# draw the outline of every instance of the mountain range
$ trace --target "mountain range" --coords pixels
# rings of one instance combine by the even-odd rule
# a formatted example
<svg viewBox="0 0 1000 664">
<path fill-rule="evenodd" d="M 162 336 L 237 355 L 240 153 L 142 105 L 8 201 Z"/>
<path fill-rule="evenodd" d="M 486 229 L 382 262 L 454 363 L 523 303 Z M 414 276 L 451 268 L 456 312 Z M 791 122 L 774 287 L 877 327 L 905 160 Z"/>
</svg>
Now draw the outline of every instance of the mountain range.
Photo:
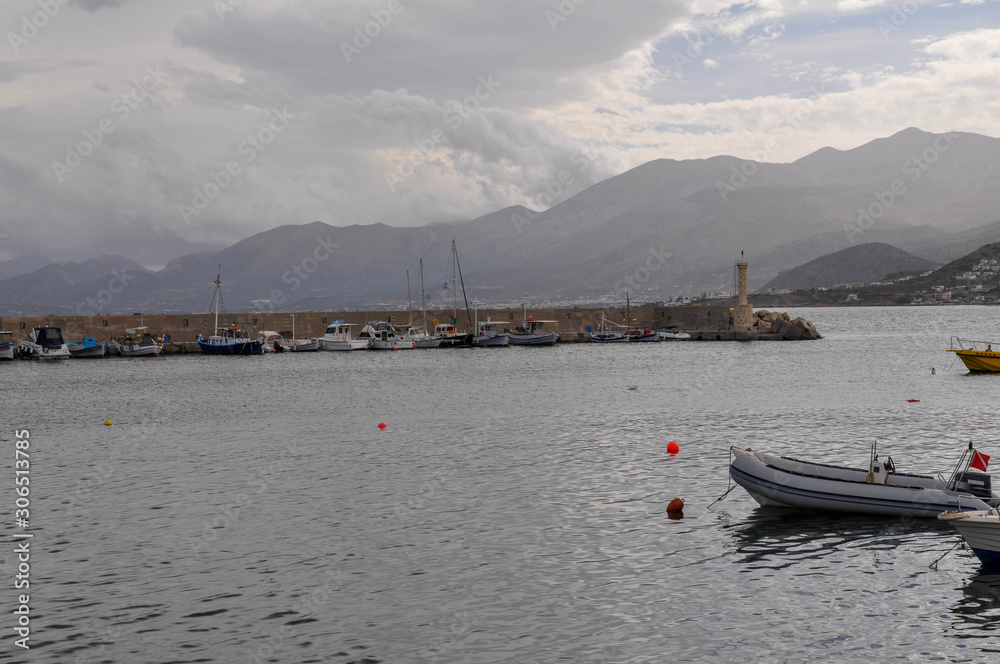
<svg viewBox="0 0 1000 664">
<path fill-rule="evenodd" d="M 680 295 L 733 289 L 733 263 L 743 253 L 750 262 L 750 289 L 758 288 L 785 271 L 824 255 L 864 243 L 886 243 L 927 261 L 943 264 L 1000 238 L 1000 139 L 969 133 L 932 134 L 911 128 L 847 151 L 824 148 L 791 163 L 759 163 L 728 156 L 691 160 L 657 159 L 597 184 L 539 213 L 517 205 L 465 222 L 436 223 L 421 227 L 395 227 L 381 224 L 334 227 L 321 222 L 276 227 L 223 249 L 180 256 L 155 273 L 124 257 L 103 256 L 78 263 L 52 264 L 43 257 L 24 257 L 0 263 L 0 314 L 207 311 L 216 275 L 221 269 L 226 308 L 231 311 L 377 307 L 407 303 L 407 270 L 415 302 L 419 300 L 418 260 L 423 258 L 426 291 L 433 303 L 451 302 L 443 283 L 451 278 L 451 241 L 455 239 L 468 298 L 492 304 L 522 301 L 554 303 L 620 301 L 628 291 L 636 301 L 659 301 Z"/>
</svg>

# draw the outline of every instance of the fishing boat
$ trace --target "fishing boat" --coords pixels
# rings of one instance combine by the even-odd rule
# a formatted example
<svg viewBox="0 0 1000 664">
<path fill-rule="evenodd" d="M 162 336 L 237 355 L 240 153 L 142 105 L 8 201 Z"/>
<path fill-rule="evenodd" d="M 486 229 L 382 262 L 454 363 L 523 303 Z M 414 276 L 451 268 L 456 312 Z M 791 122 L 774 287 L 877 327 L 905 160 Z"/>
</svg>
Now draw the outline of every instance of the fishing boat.
<svg viewBox="0 0 1000 664">
<path fill-rule="evenodd" d="M 968 469 L 974 460 L 979 453 L 971 447 L 964 452 L 949 480 L 933 476 L 897 472 L 891 458 L 883 461 L 878 458 L 877 447 L 873 443 L 868 469 L 854 468 L 818 463 L 731 447 L 730 477 L 743 488 L 763 507 L 787 507 L 882 515 L 904 515 L 935 518 L 940 512 L 986 510 L 1000 503 L 1000 498 L 992 492 L 990 475 Z"/>
<path fill-rule="evenodd" d="M 0 331 L 0 360 L 13 360 L 15 355 L 16 345 L 13 340 L 13 333 L 8 331 Z"/>
<path fill-rule="evenodd" d="M 77 342 L 67 342 L 67 346 L 72 358 L 89 358 L 104 357 L 107 352 L 107 344 L 101 342 L 97 342 L 95 337 L 83 337 L 81 341 Z"/>
<path fill-rule="evenodd" d="M 213 297 L 215 316 L 215 333 L 207 337 L 199 333 L 196 339 L 202 352 L 211 355 L 258 355 L 263 354 L 263 340 L 259 338 L 251 338 L 250 333 L 237 326 L 235 322 L 226 328 L 220 328 L 218 323 L 220 310 L 222 306 L 221 275 L 221 267 L 215 283 L 215 291 Z"/>
<path fill-rule="evenodd" d="M 626 315 L 626 336 L 629 342 L 658 342 L 661 340 L 657 332 L 643 326 L 637 325 L 631 312 L 630 305 L 630 297 L 626 291 L 627 300 Z"/>
<path fill-rule="evenodd" d="M 590 338 L 592 342 L 602 343 L 627 342 L 628 338 L 621 326 L 607 319 L 602 312 L 600 322 L 599 331 L 590 333 Z M 611 327 L 615 327 L 619 330 L 607 329 Z"/>
<path fill-rule="evenodd" d="M 412 342 L 414 348 L 420 349 L 437 348 L 441 346 L 443 341 L 442 337 L 431 335 L 421 326 L 410 326 L 402 337 L 406 341 Z"/>
<path fill-rule="evenodd" d="M 319 347 L 325 351 L 346 351 L 368 349 L 369 339 L 358 339 L 352 338 L 351 331 L 352 324 L 343 323 L 343 320 L 336 320 L 327 327 L 324 336 L 318 340 Z"/>
<path fill-rule="evenodd" d="M 496 323 L 487 318 L 487 321 L 476 321 L 476 331 L 472 337 L 472 346 L 477 347 L 505 347 L 509 345 L 509 334 L 499 332 Z"/>
<path fill-rule="evenodd" d="M 983 341 L 972 341 L 953 336 L 951 340 L 951 347 L 946 351 L 955 353 L 963 362 L 970 372 L 1000 372 L 1000 350 L 994 352 L 991 342 Z M 1000 342 L 997 347 L 1000 349 Z"/>
<path fill-rule="evenodd" d="M 681 332 L 677 326 L 664 326 L 659 328 L 656 332 L 661 341 L 678 340 L 686 340 L 691 338 L 690 334 L 683 332 Z"/>
<path fill-rule="evenodd" d="M 64 341 L 60 328 L 51 326 L 35 327 L 28 336 L 19 343 L 17 353 L 22 359 L 37 359 L 42 360 L 67 359 L 71 357 L 70 353 Z"/>
<path fill-rule="evenodd" d="M 319 344 L 318 340 L 313 338 L 307 339 L 298 339 L 295 335 L 295 320 L 296 314 L 291 314 L 292 322 L 292 339 L 284 341 L 284 345 L 285 349 L 291 352 L 315 352 L 319 351 Z"/>
<path fill-rule="evenodd" d="M 114 340 L 113 344 L 122 357 L 154 357 L 159 355 L 162 350 L 162 346 L 148 331 L 147 327 L 137 327 L 135 328 L 127 328 L 124 335 Z"/>
<path fill-rule="evenodd" d="M 537 320 L 533 317 L 528 317 L 526 309 L 526 305 L 522 305 L 523 309 L 523 315 L 522 326 L 509 334 L 509 341 L 511 345 L 553 345 L 559 340 L 559 334 L 552 331 L 546 331 L 544 328 L 546 324 L 553 325 L 558 321 L 550 320 Z"/>
<path fill-rule="evenodd" d="M 1000 509 L 995 508 L 990 510 L 963 511 L 949 511 L 939 514 L 938 519 L 949 523 L 955 528 L 982 563 L 988 565 L 1000 565 Z"/>
<path fill-rule="evenodd" d="M 415 347 L 412 341 L 404 340 L 390 323 L 385 321 L 377 321 L 368 323 L 364 326 L 358 336 L 359 340 L 365 340 L 369 349 L 378 350 L 398 350 L 411 349 Z"/>
</svg>

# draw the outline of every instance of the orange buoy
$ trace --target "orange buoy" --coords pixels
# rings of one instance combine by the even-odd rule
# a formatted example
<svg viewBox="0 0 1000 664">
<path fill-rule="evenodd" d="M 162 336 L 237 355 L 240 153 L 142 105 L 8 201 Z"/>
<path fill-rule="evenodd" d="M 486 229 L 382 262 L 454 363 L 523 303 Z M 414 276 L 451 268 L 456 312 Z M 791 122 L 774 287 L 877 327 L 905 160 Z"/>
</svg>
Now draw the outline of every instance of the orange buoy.
<svg viewBox="0 0 1000 664">
<path fill-rule="evenodd" d="M 911 398 L 906 401 L 910 402 L 920 402 L 920 399 L 915 399 Z"/>
<path fill-rule="evenodd" d="M 667 451 L 672 455 L 679 453 L 679 444 L 674 441 L 668 442 Z"/>
<path fill-rule="evenodd" d="M 387 428 L 387 424 L 385 422 L 381 422 L 378 424 L 378 428 L 383 430 Z"/>
<path fill-rule="evenodd" d="M 667 507 L 667 512 L 679 512 L 683 510 L 684 505 L 684 501 L 680 498 L 675 498 L 670 501 Z"/>
</svg>

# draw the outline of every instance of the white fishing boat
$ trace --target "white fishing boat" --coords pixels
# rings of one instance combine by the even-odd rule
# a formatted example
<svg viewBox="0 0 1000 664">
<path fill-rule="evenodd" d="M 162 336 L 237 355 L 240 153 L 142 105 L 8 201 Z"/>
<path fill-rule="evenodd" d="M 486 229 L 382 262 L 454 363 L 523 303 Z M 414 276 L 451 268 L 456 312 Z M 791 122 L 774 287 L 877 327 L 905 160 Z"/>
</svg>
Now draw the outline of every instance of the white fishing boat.
<svg viewBox="0 0 1000 664">
<path fill-rule="evenodd" d="M 398 350 L 411 349 L 415 347 L 413 342 L 405 340 L 400 336 L 390 323 L 383 321 L 377 321 L 366 324 L 358 335 L 358 339 L 362 339 L 366 341 L 369 349 L 378 350 Z"/>
<path fill-rule="evenodd" d="M 352 338 L 351 330 L 352 324 L 343 323 L 343 320 L 336 320 L 327 327 L 324 336 L 318 340 L 320 349 L 326 351 L 346 351 L 368 349 L 369 339 L 358 339 Z"/>
<path fill-rule="evenodd" d="M 292 322 L 292 338 L 283 342 L 285 349 L 291 352 L 315 352 L 319 350 L 319 344 L 318 340 L 313 338 L 305 339 L 296 338 L 295 333 L 295 322 L 296 314 L 291 314 Z"/>
<path fill-rule="evenodd" d="M 950 511 L 939 514 L 938 519 L 948 522 L 955 528 L 982 563 L 988 565 L 1000 565 L 1000 509 L 964 511 Z"/>
<path fill-rule="evenodd" d="M 148 332 L 146 327 L 138 327 L 134 328 L 127 328 L 124 335 L 114 340 L 113 343 L 122 357 L 156 357 L 162 350 L 162 345 Z"/>
<path fill-rule="evenodd" d="M 478 321 L 478 303 L 476 303 L 471 344 L 474 347 L 505 347 L 509 345 L 509 333 L 502 333 L 498 331 L 497 323 L 492 321 L 488 314 L 486 321 Z"/>
<path fill-rule="evenodd" d="M 406 341 L 413 342 L 414 348 L 421 349 L 441 347 L 443 339 L 440 337 L 431 335 L 421 326 L 410 326 L 402 337 Z"/>
<path fill-rule="evenodd" d="M 602 312 L 598 332 L 591 332 L 590 337 L 592 342 L 603 343 L 626 342 L 629 340 L 623 327 L 607 319 Z M 610 329 L 613 327 L 619 329 Z"/>
<path fill-rule="evenodd" d="M 16 345 L 13 339 L 13 333 L 8 331 L 0 331 L 0 360 L 13 360 L 15 355 Z"/>
<path fill-rule="evenodd" d="M 748 449 L 731 448 L 730 476 L 762 506 L 810 509 L 883 515 L 900 515 L 936 517 L 940 512 L 986 510 L 1000 503 L 1000 498 L 992 493 L 990 476 L 983 472 L 970 471 L 969 466 L 976 453 L 971 448 L 963 454 L 949 480 L 933 476 L 897 472 L 890 456 L 886 461 L 880 460 L 873 444 L 868 469 L 863 469 L 808 462 L 788 457 L 761 453 Z"/>
<path fill-rule="evenodd" d="M 60 327 L 43 326 L 34 328 L 28 336 L 19 343 L 17 353 L 22 359 L 37 359 L 42 360 L 67 359 L 71 357 L 70 353 L 63 339 Z"/>
<path fill-rule="evenodd" d="M 658 328 L 656 332 L 660 340 L 664 341 L 673 340 L 686 340 L 691 338 L 690 334 L 680 331 L 677 326 L 666 326 Z"/>
<path fill-rule="evenodd" d="M 553 331 L 545 331 L 545 325 L 554 325 L 558 321 L 550 320 L 538 320 L 527 315 L 526 306 L 522 304 L 523 314 L 522 326 L 509 334 L 509 341 L 511 345 L 553 345 L 559 340 L 559 334 Z"/>
</svg>

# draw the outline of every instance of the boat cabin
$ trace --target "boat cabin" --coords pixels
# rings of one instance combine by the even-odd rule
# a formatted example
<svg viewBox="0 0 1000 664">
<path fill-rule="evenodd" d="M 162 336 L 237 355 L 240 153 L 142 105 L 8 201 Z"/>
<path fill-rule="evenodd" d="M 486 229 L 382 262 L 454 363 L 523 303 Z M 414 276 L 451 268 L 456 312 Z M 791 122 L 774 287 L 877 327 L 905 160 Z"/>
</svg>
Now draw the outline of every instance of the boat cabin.
<svg viewBox="0 0 1000 664">
<path fill-rule="evenodd" d="M 34 328 L 32 332 L 29 336 L 33 342 L 45 349 L 60 349 L 65 343 L 62 336 L 60 328 L 46 326 Z"/>
</svg>

